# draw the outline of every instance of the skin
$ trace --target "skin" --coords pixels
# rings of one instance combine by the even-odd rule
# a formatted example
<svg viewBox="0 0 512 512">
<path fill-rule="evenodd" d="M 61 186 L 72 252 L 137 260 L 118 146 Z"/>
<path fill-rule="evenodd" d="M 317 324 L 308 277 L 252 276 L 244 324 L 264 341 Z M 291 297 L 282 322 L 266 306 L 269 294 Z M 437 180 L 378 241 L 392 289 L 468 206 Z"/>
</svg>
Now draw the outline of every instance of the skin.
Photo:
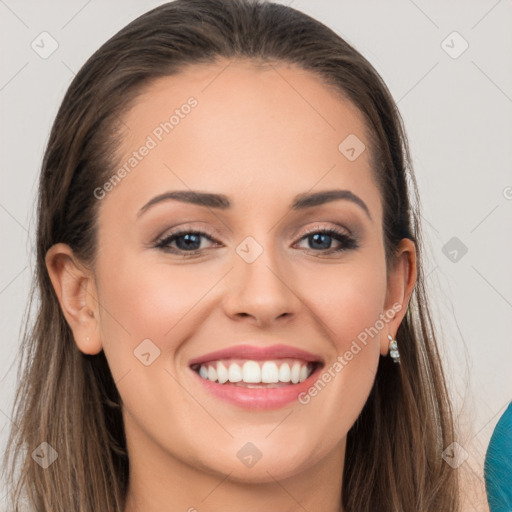
<svg viewBox="0 0 512 512">
<path fill-rule="evenodd" d="M 122 398 L 131 476 L 125 512 L 170 510 L 212 512 L 276 510 L 337 512 L 342 510 L 340 496 L 346 437 L 368 398 L 381 355 L 388 355 L 388 333 L 394 337 L 406 310 L 416 279 L 415 245 L 405 238 L 399 245 L 397 263 L 387 276 L 382 231 L 382 202 L 371 170 L 369 149 L 351 162 L 337 149 L 341 141 L 353 133 L 370 148 L 362 117 L 351 103 L 341 99 L 308 72 L 281 64 L 265 68 L 243 61 L 219 61 L 214 65 L 195 65 L 175 76 L 157 79 L 123 117 L 128 129 L 120 153 L 120 167 L 156 127 L 192 95 L 199 103 L 101 202 L 99 220 L 99 253 L 94 269 L 85 267 L 65 244 L 56 244 L 47 253 L 47 268 L 79 350 L 89 355 L 104 352 Z M 395 304 L 399 305 L 392 318 L 306 406 L 295 402 L 277 410 L 247 411 L 208 395 L 187 365 L 190 358 L 242 343 L 269 345 L 284 343 L 319 354 L 329 368 L 365 328 L 372 325 Z M 195 230 L 210 229 L 216 241 L 201 237 L 201 255 L 187 258 L 154 247 L 153 240 L 185 224 Z M 234 206 L 228 211 L 169 200 L 155 205 L 138 217 L 140 208 L 154 197 L 168 191 L 189 189 L 228 195 Z M 288 209 L 296 194 L 346 188 L 366 202 L 371 220 L 360 206 L 348 200 L 337 200 L 299 212 Z M 316 244 L 304 231 L 320 226 L 318 230 L 336 228 L 356 238 L 359 247 L 325 255 L 342 244 L 334 238 Z M 249 235 L 264 249 L 254 262 L 248 263 L 234 250 Z M 161 353 L 148 367 L 133 355 L 141 342 L 149 337 Z M 263 457 L 250 469 L 237 458 L 237 453 L 248 441 L 257 446 Z"/>
</svg>

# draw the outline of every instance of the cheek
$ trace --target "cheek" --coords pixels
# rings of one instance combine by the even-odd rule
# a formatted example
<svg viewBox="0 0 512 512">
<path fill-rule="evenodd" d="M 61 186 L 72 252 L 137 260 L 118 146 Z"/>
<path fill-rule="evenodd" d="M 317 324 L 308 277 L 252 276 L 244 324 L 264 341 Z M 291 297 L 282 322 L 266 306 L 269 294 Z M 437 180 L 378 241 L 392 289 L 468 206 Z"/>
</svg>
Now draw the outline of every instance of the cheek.
<svg viewBox="0 0 512 512">
<path fill-rule="evenodd" d="M 312 287 L 311 280 L 307 289 L 308 305 L 326 327 L 329 338 L 334 341 L 338 352 L 346 350 L 351 341 L 367 329 L 375 325 L 384 308 L 386 292 L 386 274 L 385 265 L 379 260 L 371 258 L 366 261 L 361 260 L 352 264 L 342 265 L 330 272 L 316 272 Z M 306 283 L 299 286 L 305 287 Z"/>
<path fill-rule="evenodd" d="M 318 436 L 322 438 L 322 443 L 333 446 L 346 434 L 358 417 L 370 393 L 379 362 L 380 352 L 379 338 L 384 324 L 379 319 L 385 303 L 386 283 L 385 266 L 377 260 L 368 260 L 341 267 L 331 274 L 322 274 L 315 277 L 315 286 L 311 286 L 308 295 L 308 304 L 331 341 L 335 354 L 331 360 L 327 362 L 318 379 L 299 400 L 310 416 L 316 418 L 318 425 Z M 332 425 L 326 430 L 324 425 Z"/>
<path fill-rule="evenodd" d="M 151 340 L 152 345 L 145 342 L 151 353 L 160 356 L 152 367 L 159 366 L 175 352 L 182 340 L 186 338 L 196 307 L 211 285 L 213 279 L 202 271 L 187 270 L 177 265 L 173 269 L 169 266 L 142 263 L 134 257 L 118 255 L 115 265 L 110 265 L 105 258 L 98 270 L 98 279 L 101 284 L 99 291 L 99 300 L 102 306 L 100 326 L 103 345 L 114 377 L 123 375 L 127 368 L 138 367 L 137 354 L 144 340 Z"/>
<path fill-rule="evenodd" d="M 161 339 L 180 322 L 207 291 L 211 280 L 203 271 L 194 270 L 176 265 L 173 270 L 164 264 L 154 265 L 133 261 L 127 257 L 116 265 L 116 271 L 109 276 L 103 271 L 101 294 L 100 299 L 111 314 L 102 320 L 120 333 L 128 331 L 133 336 Z"/>
</svg>

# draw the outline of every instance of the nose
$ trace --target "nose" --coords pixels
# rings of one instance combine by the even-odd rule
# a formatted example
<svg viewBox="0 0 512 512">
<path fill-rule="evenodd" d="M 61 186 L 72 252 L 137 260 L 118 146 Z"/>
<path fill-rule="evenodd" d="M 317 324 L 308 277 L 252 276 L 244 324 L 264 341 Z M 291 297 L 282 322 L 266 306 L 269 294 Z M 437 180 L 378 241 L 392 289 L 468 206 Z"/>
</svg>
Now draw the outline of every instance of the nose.
<svg viewBox="0 0 512 512">
<path fill-rule="evenodd" d="M 296 315 L 301 305 L 301 301 L 294 289 L 292 276 L 289 271 L 289 265 L 285 262 L 278 263 L 278 259 L 271 255 L 270 250 L 265 249 L 259 257 L 251 263 L 245 261 L 234 252 L 234 267 L 228 275 L 229 279 L 226 283 L 226 291 L 223 303 L 225 312 L 232 320 L 239 321 L 245 318 L 259 327 L 269 326 L 276 322 L 290 321 Z M 288 272 L 282 269 L 287 266 Z"/>
</svg>

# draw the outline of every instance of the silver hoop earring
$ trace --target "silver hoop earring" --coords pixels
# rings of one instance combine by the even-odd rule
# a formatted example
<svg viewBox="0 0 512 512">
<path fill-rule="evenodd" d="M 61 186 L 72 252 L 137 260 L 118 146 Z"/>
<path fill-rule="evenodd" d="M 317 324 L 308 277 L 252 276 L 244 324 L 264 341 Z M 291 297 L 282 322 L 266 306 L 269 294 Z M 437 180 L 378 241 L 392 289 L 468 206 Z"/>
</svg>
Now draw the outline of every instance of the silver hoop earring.
<svg viewBox="0 0 512 512">
<path fill-rule="evenodd" d="M 394 363 L 400 363 L 400 357 L 398 349 L 397 341 L 389 334 L 388 333 L 389 345 L 389 354 L 391 358 L 392 358 Z"/>
</svg>

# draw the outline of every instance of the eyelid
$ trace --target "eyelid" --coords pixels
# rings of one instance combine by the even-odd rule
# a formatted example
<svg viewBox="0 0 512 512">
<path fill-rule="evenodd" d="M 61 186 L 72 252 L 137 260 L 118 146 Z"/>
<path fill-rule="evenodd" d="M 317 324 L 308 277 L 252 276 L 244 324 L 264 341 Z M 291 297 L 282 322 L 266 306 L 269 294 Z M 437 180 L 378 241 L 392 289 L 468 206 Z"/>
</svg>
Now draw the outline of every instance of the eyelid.
<svg viewBox="0 0 512 512">
<path fill-rule="evenodd" d="M 167 230 L 162 234 L 152 241 L 152 245 L 158 244 L 164 240 L 179 233 L 184 231 L 188 233 L 191 232 L 200 232 L 205 235 L 209 236 L 212 240 L 217 241 L 215 237 L 218 237 L 216 231 L 205 226 L 198 227 L 194 227 L 191 223 L 184 223 Z"/>
<path fill-rule="evenodd" d="M 185 223 L 174 227 L 160 235 L 153 240 L 152 245 L 157 244 L 169 237 L 183 231 L 192 232 L 200 231 L 212 238 L 215 242 L 219 236 L 215 229 L 210 229 L 207 225 L 199 227 L 195 226 L 190 223 Z M 340 231 L 345 231 L 346 236 L 353 238 L 357 238 L 349 228 L 337 224 L 334 226 L 319 222 L 310 227 L 300 231 L 298 235 L 300 237 L 295 242 L 300 240 L 309 234 L 314 233 L 320 230 L 325 230 L 334 229 Z"/>
<path fill-rule="evenodd" d="M 308 228 L 304 231 L 301 231 L 300 239 L 309 234 L 316 233 L 314 232 L 321 231 L 335 230 L 351 238 L 355 238 L 351 231 L 347 228 L 343 226 L 337 225 L 333 226 L 320 223 L 318 223 L 311 227 L 312 228 Z"/>
</svg>

